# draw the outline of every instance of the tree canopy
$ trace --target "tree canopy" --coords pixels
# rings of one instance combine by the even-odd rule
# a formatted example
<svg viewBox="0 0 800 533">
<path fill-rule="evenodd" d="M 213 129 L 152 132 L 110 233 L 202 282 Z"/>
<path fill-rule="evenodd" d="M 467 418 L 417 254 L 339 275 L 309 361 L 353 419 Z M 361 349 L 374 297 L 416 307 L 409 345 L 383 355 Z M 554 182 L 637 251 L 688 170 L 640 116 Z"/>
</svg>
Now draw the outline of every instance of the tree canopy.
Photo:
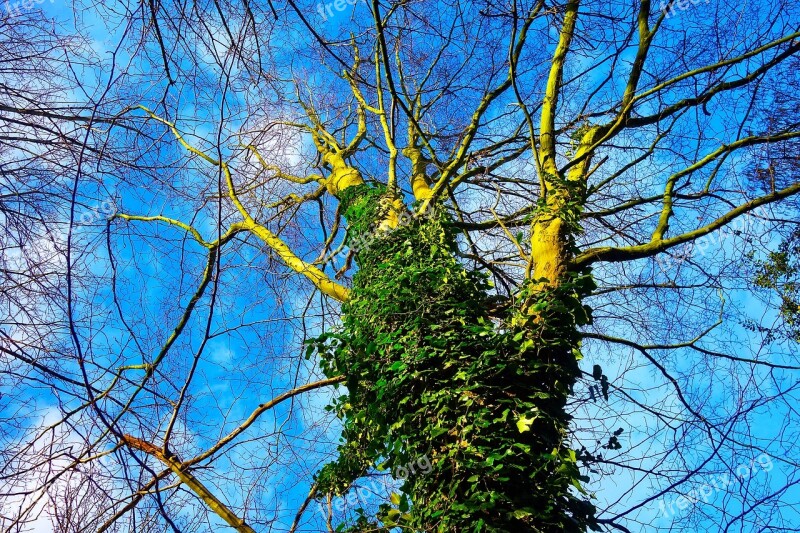
<svg viewBox="0 0 800 533">
<path fill-rule="evenodd" d="M 344 0 L 334 2 L 166 1 L 140 2 L 8 2 L 0 18 L 0 221 L 3 225 L 0 292 L 0 525 L 7 531 L 529 531 L 791 531 L 800 520 L 797 455 L 800 318 L 800 4 L 787 0 L 736 3 L 728 0 L 597 0 L 484 2 Z"/>
</svg>

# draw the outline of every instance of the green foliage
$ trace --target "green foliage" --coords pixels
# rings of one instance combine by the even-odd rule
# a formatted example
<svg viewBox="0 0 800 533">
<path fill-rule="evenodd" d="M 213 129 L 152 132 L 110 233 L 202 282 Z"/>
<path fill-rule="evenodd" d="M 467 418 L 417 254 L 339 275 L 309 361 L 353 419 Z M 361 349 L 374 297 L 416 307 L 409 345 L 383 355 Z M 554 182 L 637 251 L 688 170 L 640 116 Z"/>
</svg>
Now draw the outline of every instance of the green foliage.
<svg viewBox="0 0 800 533">
<path fill-rule="evenodd" d="M 570 149 L 567 151 L 566 156 L 572 158 L 577 150 L 577 149 L 586 133 L 592 129 L 592 124 L 588 122 L 583 122 L 580 126 L 570 133 L 569 137 L 570 139 Z"/>
<path fill-rule="evenodd" d="M 777 251 L 770 253 L 766 261 L 757 262 L 758 269 L 755 281 L 756 286 L 776 291 L 781 301 L 779 311 L 785 326 L 784 336 L 800 343 L 800 230 L 797 230 L 780 244 Z"/>
<path fill-rule="evenodd" d="M 375 230 L 376 222 L 379 218 L 381 206 L 380 200 L 385 195 L 386 189 L 382 186 L 374 187 L 366 184 L 347 188 L 339 194 L 341 209 L 348 222 L 348 238 L 372 235 Z"/>
<path fill-rule="evenodd" d="M 354 278 L 350 299 L 343 307 L 343 328 L 313 340 L 308 353 L 318 352 L 327 376 L 345 374 L 347 391 L 331 406 L 345 422 L 339 460 L 325 466 L 317 476 L 320 495 L 330 492 L 340 494 L 372 467 L 393 469 L 425 456 L 430 459 L 432 470 L 412 473 L 400 488 L 413 501 L 401 500 L 396 507 L 385 504 L 374 521 L 363 516 L 343 531 L 379 531 L 401 526 L 406 530 L 454 532 L 582 531 L 596 527 L 593 507 L 584 497 L 576 452 L 566 445 L 569 418 L 563 408 L 578 374 L 579 340 L 576 326 L 591 321 L 590 311 L 580 300 L 594 286 L 589 274 L 575 273 L 556 289 L 542 290 L 531 283 L 517 296 L 521 305 L 506 324 L 495 324 L 486 314 L 489 285 L 483 274 L 467 271 L 455 258 L 454 233 L 445 212 L 435 206 L 430 214 L 374 238 L 369 248 L 355 254 L 360 269 Z M 373 229 L 382 190 L 363 186 L 346 190 L 341 203 L 352 234 Z"/>
</svg>

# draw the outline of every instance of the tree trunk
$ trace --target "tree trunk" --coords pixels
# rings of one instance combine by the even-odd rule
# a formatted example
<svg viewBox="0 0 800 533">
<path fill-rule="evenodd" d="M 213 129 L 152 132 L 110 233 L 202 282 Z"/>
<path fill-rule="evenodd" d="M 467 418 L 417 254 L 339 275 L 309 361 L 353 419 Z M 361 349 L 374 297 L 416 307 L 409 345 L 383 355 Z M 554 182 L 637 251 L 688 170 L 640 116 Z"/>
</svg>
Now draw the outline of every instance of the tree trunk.
<svg viewBox="0 0 800 533">
<path fill-rule="evenodd" d="M 410 473 L 401 490 L 408 496 L 383 506 L 378 516 L 386 530 L 396 525 L 424 531 L 583 531 L 594 524 L 594 507 L 580 496 L 578 458 L 568 445 L 568 417 L 564 407 L 578 373 L 579 336 L 576 327 L 589 319 L 580 299 L 591 289 L 591 279 L 586 273 L 569 271 L 570 223 L 553 213 L 538 216 L 533 229 L 538 236 L 533 281 L 524 287 L 504 324 L 497 324 L 487 315 L 488 282 L 483 275 L 466 270 L 455 258 L 454 231 L 444 210 L 434 205 L 421 217 L 402 216 L 392 229 L 383 223 L 396 203 L 385 190 L 361 184 L 339 192 L 358 266 L 349 300 L 343 307 L 343 329 L 316 340 L 327 374 L 345 374 L 348 393 L 337 401 L 337 411 L 344 421 L 344 439 L 339 460 L 323 468 L 318 477 L 320 493 L 342 493 L 372 466 Z M 374 521 L 363 516 L 352 530 L 378 527 Z M 416 464 L 430 464 L 430 469 L 412 468 Z"/>
</svg>

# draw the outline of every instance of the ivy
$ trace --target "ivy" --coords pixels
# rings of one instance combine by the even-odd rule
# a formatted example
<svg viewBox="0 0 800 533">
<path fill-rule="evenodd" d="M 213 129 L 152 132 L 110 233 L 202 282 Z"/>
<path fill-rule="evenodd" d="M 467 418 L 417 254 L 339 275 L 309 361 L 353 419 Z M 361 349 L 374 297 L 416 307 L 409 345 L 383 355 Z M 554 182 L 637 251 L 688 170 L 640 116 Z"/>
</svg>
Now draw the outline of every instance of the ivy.
<svg viewBox="0 0 800 533">
<path fill-rule="evenodd" d="M 569 417 L 563 408 L 578 375 L 579 337 L 575 326 L 591 322 L 591 311 L 580 302 L 594 284 L 589 273 L 573 273 L 556 288 L 543 291 L 532 283 L 523 287 L 516 300 L 521 303 L 504 324 L 495 324 L 487 314 L 490 286 L 485 275 L 468 270 L 456 260 L 455 230 L 443 208 L 434 206 L 425 218 L 413 219 L 394 230 L 376 234 L 375 221 L 380 220 L 385 190 L 365 185 L 346 189 L 340 198 L 351 238 L 372 234 L 370 247 L 355 252 L 358 265 L 349 301 L 343 305 L 343 327 L 311 341 L 308 354 L 318 353 L 326 376 L 345 375 L 347 392 L 336 399 L 331 407 L 344 422 L 338 459 L 322 468 L 317 477 L 319 495 L 345 493 L 353 482 L 373 468 L 393 469 L 423 456 L 430 458 L 431 471 L 411 473 L 400 488 L 404 496 L 383 504 L 374 519 L 361 514 L 354 523 L 341 526 L 341 531 L 388 531 L 401 525 L 404 530 L 454 532 L 585 531 L 587 527 L 598 530 L 592 505 L 586 500 L 578 465 L 579 455 L 566 444 Z"/>
<path fill-rule="evenodd" d="M 776 291 L 780 299 L 779 314 L 782 319 L 783 327 L 781 332 L 767 331 L 769 337 L 780 336 L 800 343 L 800 259 L 800 230 L 796 230 L 780 243 L 777 250 L 769 253 L 766 260 L 756 262 L 757 272 L 754 281 L 756 286 L 761 288 Z"/>
</svg>

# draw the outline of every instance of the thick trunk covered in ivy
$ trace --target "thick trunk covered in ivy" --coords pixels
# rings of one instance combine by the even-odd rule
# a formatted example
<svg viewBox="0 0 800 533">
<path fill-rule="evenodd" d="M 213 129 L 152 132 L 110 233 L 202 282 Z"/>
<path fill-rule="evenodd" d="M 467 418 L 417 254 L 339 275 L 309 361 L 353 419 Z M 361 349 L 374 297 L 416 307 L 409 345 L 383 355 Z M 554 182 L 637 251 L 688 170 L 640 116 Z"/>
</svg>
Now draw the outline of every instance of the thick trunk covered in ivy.
<svg viewBox="0 0 800 533">
<path fill-rule="evenodd" d="M 583 531 L 594 525 L 594 508 L 580 491 L 578 459 L 568 444 L 568 416 L 564 407 L 579 372 L 579 326 L 590 319 L 580 300 L 593 286 L 588 273 L 562 270 L 556 283 L 531 281 L 516 296 L 516 303 L 502 324 L 487 315 L 490 286 L 483 274 L 469 271 L 455 259 L 455 233 L 443 208 L 433 205 L 424 216 L 401 218 L 396 229 L 375 232 L 387 215 L 387 206 L 395 205 L 382 189 L 360 184 L 339 192 L 351 239 L 362 244 L 355 254 L 358 267 L 340 331 L 327 334 L 315 342 L 328 375 L 345 374 L 347 393 L 336 400 L 336 408 L 345 425 L 339 460 L 324 467 L 318 476 L 319 493 L 341 494 L 373 466 L 393 470 L 426 456 L 432 465 L 430 472 L 413 472 L 404 482 L 401 501 L 384 505 L 376 520 L 362 517 L 352 530 L 401 525 L 411 530 L 452 532 L 473 531 Z M 559 220 L 545 224 L 558 232 L 553 241 L 567 250 L 570 241 Z"/>
</svg>

